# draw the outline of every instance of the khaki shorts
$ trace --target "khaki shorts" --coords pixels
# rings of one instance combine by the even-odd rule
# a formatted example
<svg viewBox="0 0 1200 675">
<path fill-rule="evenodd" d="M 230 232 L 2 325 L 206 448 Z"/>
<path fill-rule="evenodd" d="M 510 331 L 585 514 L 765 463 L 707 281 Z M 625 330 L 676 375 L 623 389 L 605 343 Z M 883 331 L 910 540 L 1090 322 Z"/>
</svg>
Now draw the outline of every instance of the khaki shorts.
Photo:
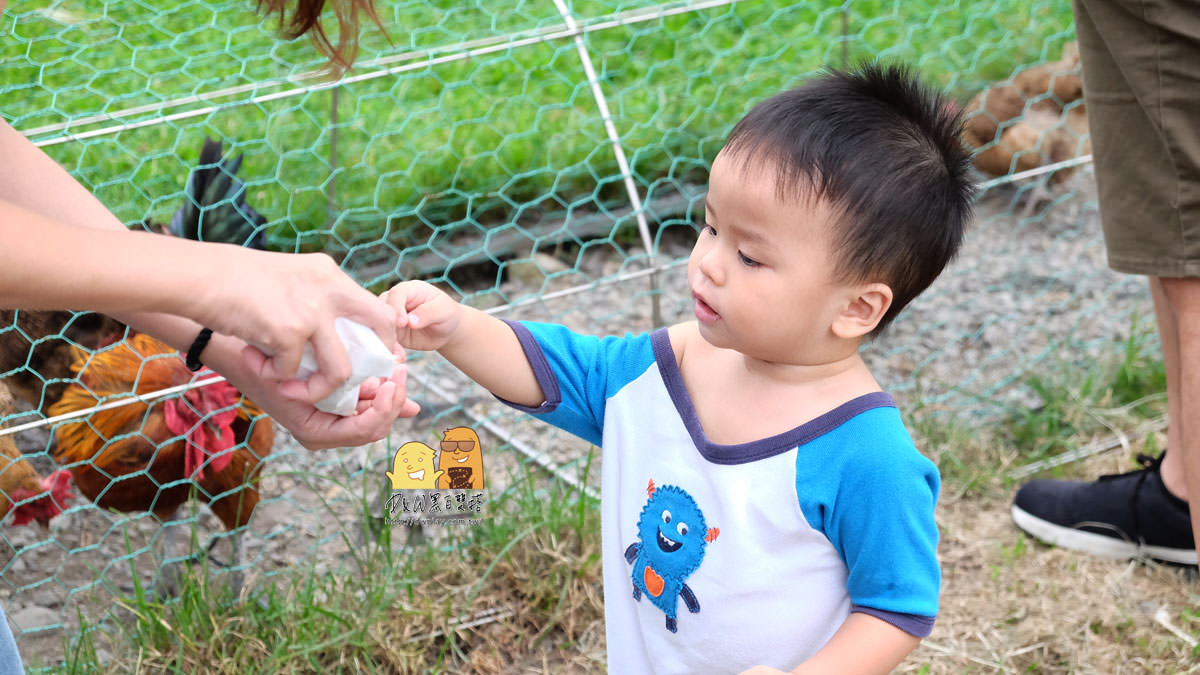
<svg viewBox="0 0 1200 675">
<path fill-rule="evenodd" d="M 1077 34 L 1083 69 L 1085 95 L 1109 266 L 1120 272 L 1169 277 L 1200 277 L 1200 4 L 1192 0 L 1074 0 Z"/>
</svg>

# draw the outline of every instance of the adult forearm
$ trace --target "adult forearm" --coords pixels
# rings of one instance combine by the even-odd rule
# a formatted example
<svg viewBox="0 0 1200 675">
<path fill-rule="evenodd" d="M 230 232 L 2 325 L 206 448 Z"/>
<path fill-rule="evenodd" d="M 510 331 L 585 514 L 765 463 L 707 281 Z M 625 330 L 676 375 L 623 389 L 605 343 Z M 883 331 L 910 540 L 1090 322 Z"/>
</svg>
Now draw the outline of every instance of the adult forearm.
<svg viewBox="0 0 1200 675">
<path fill-rule="evenodd" d="M 0 157 L 5 158 L 0 164 L 0 199 L 65 225 L 125 230 L 124 226 L 94 195 L 75 180 L 68 172 L 12 127 L 0 118 Z"/>
<path fill-rule="evenodd" d="M 186 297 L 168 297 L 179 290 L 158 283 L 158 277 L 139 276 L 134 267 L 170 266 L 170 279 L 180 279 L 183 271 L 158 242 L 128 238 L 114 239 L 112 234 L 88 234 L 75 228 L 88 228 L 124 235 L 127 231 L 122 222 L 72 176 L 15 129 L 0 118 L 0 180 L 0 288 L 0 306 L 55 309 L 74 308 L 105 312 L 177 347 L 179 335 L 197 330 L 194 323 L 178 317 L 144 311 L 169 306 L 177 308 Z M 134 247 L 147 244 L 150 250 Z"/>
<path fill-rule="evenodd" d="M 179 333 L 199 330 L 167 315 L 185 316 L 220 333 L 236 336 L 270 357 L 262 376 L 288 380 L 296 375 L 304 346 L 312 344 L 320 372 L 309 380 L 311 400 L 320 400 L 349 376 L 350 364 L 334 328 L 335 317 L 344 316 L 371 327 L 389 348 L 395 344 L 395 313 L 341 270 L 333 259 L 321 254 L 289 255 L 258 251 L 226 244 L 204 243 L 127 230 L 86 188 L 9 125 L 0 121 L 0 248 L 0 306 L 36 309 L 85 309 L 122 317 L 136 312 L 133 325 L 181 347 Z"/>
<path fill-rule="evenodd" d="M 135 311 L 148 311 L 187 315 L 192 309 L 188 288 L 203 288 L 206 269 L 187 248 L 193 243 L 161 236 L 100 228 L 89 228 L 67 225 L 8 201 L 0 201 L 0 306 L 33 309 L 87 309 L 115 315 Z"/>
</svg>

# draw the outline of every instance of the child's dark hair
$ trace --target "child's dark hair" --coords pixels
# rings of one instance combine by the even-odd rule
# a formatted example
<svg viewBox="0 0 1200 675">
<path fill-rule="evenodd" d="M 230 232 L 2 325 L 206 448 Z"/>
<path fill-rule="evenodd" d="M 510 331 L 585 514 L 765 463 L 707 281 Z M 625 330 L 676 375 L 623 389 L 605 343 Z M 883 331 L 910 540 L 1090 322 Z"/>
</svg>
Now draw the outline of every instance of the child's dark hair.
<svg viewBox="0 0 1200 675">
<path fill-rule="evenodd" d="M 928 287 L 957 252 L 972 211 L 974 186 L 968 176 L 968 154 L 960 140 L 961 117 L 941 95 L 921 84 L 908 67 L 867 63 L 847 72 L 831 70 L 797 88 L 779 94 L 755 106 L 733 129 L 723 151 L 746 169 L 774 169 L 778 178 L 778 198 L 789 202 L 822 201 L 833 207 L 837 222 L 834 235 L 837 276 L 848 282 L 879 281 L 891 286 L 894 301 L 871 335 L 879 335 L 908 303 Z"/>
</svg>

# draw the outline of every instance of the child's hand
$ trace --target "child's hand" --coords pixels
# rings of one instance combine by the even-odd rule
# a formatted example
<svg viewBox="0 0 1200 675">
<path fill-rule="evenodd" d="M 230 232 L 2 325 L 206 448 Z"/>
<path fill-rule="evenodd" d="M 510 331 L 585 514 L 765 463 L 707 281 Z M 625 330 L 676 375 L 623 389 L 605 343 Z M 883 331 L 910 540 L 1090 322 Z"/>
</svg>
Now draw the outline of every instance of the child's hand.
<svg viewBox="0 0 1200 675">
<path fill-rule="evenodd" d="M 396 310 L 397 341 L 405 348 L 426 351 L 440 349 L 448 343 L 459 328 L 463 314 L 461 305 L 439 289 L 423 281 L 401 282 L 380 296 Z"/>
<path fill-rule="evenodd" d="M 457 302 L 444 292 L 425 282 L 413 281 L 398 284 L 382 295 L 389 309 L 396 312 L 396 340 L 407 349 L 434 350 L 469 377 L 504 400 L 528 407 L 537 407 L 546 400 L 538 380 L 515 331 L 503 321 L 480 310 Z"/>
</svg>

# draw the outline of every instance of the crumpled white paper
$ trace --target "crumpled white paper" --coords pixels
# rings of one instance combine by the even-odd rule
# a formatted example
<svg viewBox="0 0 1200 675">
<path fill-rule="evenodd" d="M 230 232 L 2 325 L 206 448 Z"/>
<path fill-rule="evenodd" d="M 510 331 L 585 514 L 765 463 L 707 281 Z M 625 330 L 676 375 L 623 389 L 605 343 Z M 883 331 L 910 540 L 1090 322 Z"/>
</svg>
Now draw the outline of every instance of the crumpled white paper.
<svg viewBox="0 0 1200 675">
<path fill-rule="evenodd" d="M 322 411 L 343 416 L 353 415 L 356 410 L 361 382 L 370 377 L 388 378 L 392 375 L 395 364 L 395 357 L 374 332 L 362 324 L 344 317 L 337 317 L 335 321 L 335 328 L 345 348 L 351 363 L 352 372 L 348 380 L 327 397 L 316 404 L 316 408 Z M 305 345 L 298 374 L 299 379 L 306 380 L 319 370 L 311 344 Z"/>
</svg>

